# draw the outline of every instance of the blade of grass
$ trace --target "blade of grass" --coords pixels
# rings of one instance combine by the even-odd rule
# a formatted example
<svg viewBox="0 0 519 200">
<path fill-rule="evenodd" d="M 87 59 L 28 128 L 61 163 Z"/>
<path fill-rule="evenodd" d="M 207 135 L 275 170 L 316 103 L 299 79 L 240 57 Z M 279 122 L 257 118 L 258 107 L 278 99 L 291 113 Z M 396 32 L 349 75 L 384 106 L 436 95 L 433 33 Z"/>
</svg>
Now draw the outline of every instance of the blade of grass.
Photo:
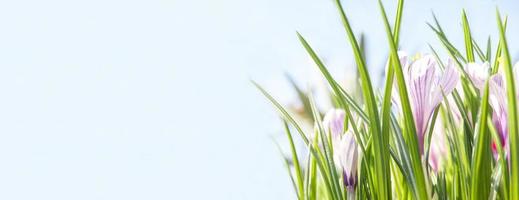
<svg viewBox="0 0 519 200">
<path fill-rule="evenodd" d="M 492 74 L 494 74 L 498 72 L 499 66 L 499 59 L 501 58 L 502 50 L 502 38 L 500 38 L 498 44 L 498 45 L 495 56 L 494 62 L 492 66 Z M 506 16 L 503 24 L 503 28 L 506 33 L 507 22 L 507 18 Z"/>
<path fill-rule="evenodd" d="M 308 200 L 315 200 L 316 198 L 317 191 L 316 186 L 317 188 L 317 181 L 316 183 L 317 177 L 317 172 L 316 159 L 313 158 L 311 152 L 309 151 L 308 161 L 306 175 L 306 191 L 307 195 L 306 195 Z"/>
<path fill-rule="evenodd" d="M 475 150 L 473 156 L 472 172 L 471 195 L 472 199 L 488 199 L 489 197 L 491 185 L 490 186 L 491 180 L 492 169 L 491 162 L 492 164 L 491 146 L 491 142 L 490 137 L 487 126 L 487 119 L 489 107 L 488 103 L 489 95 L 489 91 L 488 80 L 485 85 L 480 111 L 479 115 L 480 115 L 478 123 L 477 135 L 475 140 Z"/>
<path fill-rule="evenodd" d="M 300 199 L 304 198 L 304 190 L 305 192 L 304 185 L 304 179 L 298 157 L 294 142 L 292 136 L 288 123 L 284 119 L 283 122 L 288 141 L 289 141 L 291 153 L 292 155 L 292 162 L 294 166 L 296 179 L 298 188 L 298 195 Z"/>
<path fill-rule="evenodd" d="M 470 94 L 466 88 L 471 89 L 469 90 L 474 90 L 475 87 L 464 68 L 464 63 L 467 63 L 467 61 L 461 54 L 447 38 L 445 34 L 441 28 L 437 19 L 433 14 L 434 19 L 437 27 L 436 28 L 432 25 L 429 23 L 427 23 L 430 28 L 435 32 L 438 38 L 442 44 L 446 49 L 450 56 L 455 62 L 456 63 L 459 70 L 463 75 L 462 83 L 465 91 L 469 96 Z M 463 60 L 460 63 L 459 59 Z"/>
<path fill-rule="evenodd" d="M 473 47 L 472 38 L 468 21 L 467 16 L 465 10 L 463 10 L 462 13 L 462 24 L 464 33 L 464 37 L 466 53 L 467 61 L 470 62 L 475 62 L 474 52 Z"/>
<path fill-rule="evenodd" d="M 394 74 L 394 70 L 392 64 L 391 57 L 388 63 L 384 94 L 382 106 L 382 129 L 383 143 L 389 145 L 389 141 L 391 129 L 390 123 L 391 119 L 391 105 L 393 85 Z M 403 11 L 404 0 L 398 0 L 397 13 L 395 19 L 393 31 L 393 39 L 396 44 L 398 44 Z M 409 174 L 405 172 L 402 166 L 401 162 L 395 154 L 389 148 L 391 156 L 398 167 L 404 176 L 406 180 L 410 180 Z M 405 184 L 403 187 L 407 187 Z"/>
<path fill-rule="evenodd" d="M 428 126 L 428 129 L 426 139 L 427 141 L 425 151 L 425 161 L 428 161 L 429 159 L 430 149 L 432 136 L 434 129 L 435 125 L 434 127 L 439 111 L 439 107 L 434 110 L 433 115 L 431 121 Z M 428 174 L 430 166 L 429 164 L 426 164 L 426 173 Z"/>
<path fill-rule="evenodd" d="M 389 145 L 384 142 L 384 138 L 381 132 L 381 127 L 377 104 L 373 90 L 372 84 L 368 70 L 367 71 L 366 63 L 363 57 L 357 41 L 341 3 L 340 0 L 335 0 L 335 3 L 338 10 L 344 27 L 354 53 L 357 66 L 360 74 L 361 82 L 361 86 L 365 104 L 367 108 L 370 121 L 369 130 L 373 139 L 373 154 L 377 155 L 374 160 L 376 184 L 375 194 L 374 198 L 392 198 L 390 193 L 391 189 L 389 161 Z"/>
<path fill-rule="evenodd" d="M 363 119 L 368 123 L 371 123 L 368 117 L 362 109 L 354 100 L 351 96 L 347 94 L 343 88 L 335 81 L 323 63 L 309 44 L 300 33 L 296 33 L 301 43 L 320 70 L 323 75 L 328 82 L 336 96 L 342 97 L 337 99 L 340 101 L 347 101 L 340 104 L 346 105 L 350 105 L 359 115 Z"/>
<path fill-rule="evenodd" d="M 348 107 L 346 106 L 342 106 L 345 108 L 346 118 L 345 126 L 348 127 L 348 123 L 353 131 L 355 138 L 358 144 L 360 145 L 362 154 L 366 154 L 366 146 L 365 144 L 368 137 L 364 134 L 361 134 L 364 132 L 359 131 L 356 124 L 355 125 L 355 121 Z"/>
<path fill-rule="evenodd" d="M 294 177 L 291 168 L 290 160 L 284 156 L 282 149 L 278 142 L 272 138 L 272 140 L 276 146 L 280 154 L 283 159 L 283 161 L 288 173 L 292 184 L 294 189 L 295 190 L 297 195 L 298 195 L 298 199 L 303 199 L 299 196 L 298 187 L 294 179 Z"/>
<path fill-rule="evenodd" d="M 488 62 L 490 62 L 492 60 L 491 57 L 491 50 L 492 46 L 491 44 L 491 40 L 490 35 L 487 41 L 486 57 Z"/>
<path fill-rule="evenodd" d="M 482 62 L 487 62 L 489 61 L 488 54 L 484 54 L 484 53 L 481 48 L 474 39 L 472 41 L 474 48 L 475 49 L 477 54 L 479 58 Z M 487 52 L 490 50 L 486 49 L 488 50 Z"/>
<path fill-rule="evenodd" d="M 512 200 L 519 199 L 519 135 L 517 109 L 517 103 L 515 91 L 515 86 L 512 67 L 510 54 L 508 49 L 508 45 L 504 28 L 499 11 L 497 9 L 497 18 L 499 29 L 502 51 L 504 57 L 503 61 L 505 80 L 507 90 L 508 110 L 508 123 L 510 151 L 510 170 L 510 196 Z"/>
<path fill-rule="evenodd" d="M 294 79 L 288 74 L 286 74 L 286 76 L 289 82 L 292 86 L 292 87 L 296 92 L 299 99 L 303 106 L 304 113 L 308 118 L 312 119 L 312 115 L 310 111 L 310 107 L 309 102 L 307 95 L 303 91 L 296 83 Z"/>
<path fill-rule="evenodd" d="M 383 140 L 385 144 L 389 144 L 390 125 L 391 109 L 392 92 L 393 88 L 394 70 L 392 64 L 391 57 L 388 63 L 387 71 L 383 101 L 382 108 L 382 132 Z M 403 9 L 404 1 L 402 0 L 398 0 L 397 12 L 393 32 L 393 39 L 395 44 L 398 44 L 399 39 L 399 35 L 401 25 Z"/>
<path fill-rule="evenodd" d="M 459 197 L 463 199 L 469 199 L 470 187 L 470 164 L 466 147 L 465 140 L 460 137 L 464 137 L 463 130 L 459 130 L 465 127 L 459 127 L 453 118 L 452 113 L 451 107 L 448 98 L 444 102 L 445 106 L 443 107 L 445 110 L 444 115 L 444 119 L 447 119 L 447 126 L 451 134 L 447 134 L 449 141 L 451 144 L 450 148 L 452 153 L 451 154 L 454 162 L 454 166 L 455 174 L 459 180 L 456 186 L 459 191 Z"/>
<path fill-rule="evenodd" d="M 317 138 L 315 141 L 314 139 L 312 143 L 309 147 L 310 153 L 311 151 L 312 156 L 316 161 L 316 163 L 321 174 L 321 176 L 318 176 L 323 179 L 325 190 L 326 188 L 327 195 L 336 198 L 334 199 L 338 199 L 336 192 L 334 188 L 330 179 L 330 173 L 326 164 L 324 160 L 324 156 L 320 150 L 318 145 Z"/>
<path fill-rule="evenodd" d="M 313 95 L 310 91 L 309 97 L 311 109 L 314 119 L 318 134 L 320 137 L 322 150 L 324 153 L 322 158 L 324 158 L 325 164 L 324 166 L 327 167 L 330 176 L 329 178 L 332 188 L 334 192 L 334 197 L 337 199 L 342 199 L 343 195 L 343 191 L 341 185 L 340 180 L 337 174 L 337 169 L 333 159 L 333 147 L 331 139 L 331 135 L 325 129 L 321 122 L 322 121 L 318 110 L 315 104 Z"/>
<path fill-rule="evenodd" d="M 445 34 L 445 33 L 441 27 L 437 18 L 435 14 L 433 12 L 433 17 L 436 27 L 436 29 L 432 24 L 428 23 L 427 23 L 430 28 L 436 33 L 441 42 L 452 56 L 457 62 L 459 62 L 458 59 L 461 59 L 463 63 L 466 63 L 467 61 L 459 51 L 459 50 L 455 48 L 453 44 L 448 40 Z"/>
<path fill-rule="evenodd" d="M 402 173 L 407 180 L 405 181 L 411 186 L 406 186 L 406 188 L 408 187 L 413 190 L 414 193 L 417 193 L 418 189 L 415 179 L 414 171 L 412 169 L 413 167 L 411 163 L 412 163 L 410 156 L 411 155 L 403 137 L 402 133 L 396 120 L 396 118 L 392 113 L 391 118 L 391 122 L 394 132 L 393 137 L 393 141 L 397 150 L 399 157 L 400 155 L 400 160 L 402 167 Z"/>
<path fill-rule="evenodd" d="M 410 150 L 413 168 L 413 170 L 415 173 L 416 182 L 418 187 L 416 193 L 416 198 L 421 199 L 427 199 L 428 197 L 426 184 L 422 166 L 421 162 L 421 158 L 418 146 L 418 141 L 416 137 L 416 128 L 414 122 L 407 90 L 405 81 L 401 65 L 399 59 L 396 45 L 395 45 L 385 10 L 383 5 L 381 1 L 379 0 L 379 7 L 382 14 L 388 42 L 390 47 L 392 60 L 394 65 L 400 96 L 403 111 L 405 127 L 406 127 L 407 134 L 403 134 L 408 138 L 408 143 L 411 147 Z"/>
<path fill-rule="evenodd" d="M 286 110 L 283 106 L 279 103 L 265 90 L 257 83 L 253 81 L 251 81 L 260 92 L 274 105 L 283 119 L 284 119 L 294 126 L 304 142 L 307 146 L 309 143 L 309 141 L 306 135 L 302 129 L 299 125 L 294 119 Z"/>
</svg>

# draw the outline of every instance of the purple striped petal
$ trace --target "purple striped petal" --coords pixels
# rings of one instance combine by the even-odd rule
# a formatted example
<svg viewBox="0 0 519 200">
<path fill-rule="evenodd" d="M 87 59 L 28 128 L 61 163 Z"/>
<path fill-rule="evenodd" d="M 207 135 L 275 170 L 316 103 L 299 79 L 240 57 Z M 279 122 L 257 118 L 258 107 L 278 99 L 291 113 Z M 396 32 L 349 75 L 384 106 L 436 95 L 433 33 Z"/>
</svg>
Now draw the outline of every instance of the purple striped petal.
<svg viewBox="0 0 519 200">
<path fill-rule="evenodd" d="M 326 114 L 323 120 L 323 125 L 332 136 L 334 138 L 336 138 L 340 136 L 344 133 L 345 119 L 345 111 L 341 109 L 330 109 Z"/>
<path fill-rule="evenodd" d="M 492 76 L 489 85 L 490 92 L 489 97 L 489 103 L 493 110 L 492 117 L 492 121 L 500 138 L 500 143 L 507 151 L 507 156 L 508 154 L 508 112 L 506 90 L 504 83 L 503 75 L 499 73 Z M 495 155 L 497 155 L 497 151 L 494 143 L 493 145 L 493 150 Z"/>
<path fill-rule="evenodd" d="M 423 153 L 424 136 L 431 116 L 434 110 L 441 102 L 444 96 L 450 94 L 456 86 L 459 80 L 459 73 L 454 67 L 453 61 L 449 61 L 444 72 L 441 71 L 435 58 L 431 55 L 426 55 L 412 63 L 409 69 L 407 82 L 411 104 L 419 141 L 420 152 Z"/>
</svg>

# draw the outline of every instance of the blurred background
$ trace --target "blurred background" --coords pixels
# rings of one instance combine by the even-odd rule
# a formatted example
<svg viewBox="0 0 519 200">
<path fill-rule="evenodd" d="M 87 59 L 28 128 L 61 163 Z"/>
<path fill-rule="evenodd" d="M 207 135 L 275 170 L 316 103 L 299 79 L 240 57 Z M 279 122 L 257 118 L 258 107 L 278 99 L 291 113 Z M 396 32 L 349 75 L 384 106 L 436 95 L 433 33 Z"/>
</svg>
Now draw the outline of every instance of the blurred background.
<svg viewBox="0 0 519 200">
<path fill-rule="evenodd" d="M 319 83 L 321 78 L 297 39 L 296 30 L 303 34 L 339 79 L 352 73 L 352 53 L 332 0 L 201 0 L 197 1 L 163 0 L 132 1 L 106 0 L 75 1 L 43 0 L 0 1 L 0 199 L 90 199 L 294 199 L 293 191 L 280 155 L 272 140 L 283 136 L 281 123 L 273 108 L 250 83 L 251 79 L 260 83 L 283 103 L 290 104 L 295 96 L 283 74 L 292 74 L 300 86 Z M 514 60 L 518 58 L 519 5 L 513 1 L 495 0 L 406 1 L 400 47 L 409 53 L 429 52 L 427 43 L 444 52 L 426 22 L 432 22 L 432 10 L 436 14 L 451 40 L 462 48 L 461 10 L 466 8 L 475 39 L 483 45 L 491 34 L 494 48 L 497 41 L 495 15 L 496 6 L 509 17 L 508 34 Z M 374 80 L 379 82 L 388 49 L 376 0 L 348 0 L 343 3 L 356 33 L 366 35 L 368 62 Z M 395 1 L 384 1 L 389 14 L 394 17 Z"/>
</svg>

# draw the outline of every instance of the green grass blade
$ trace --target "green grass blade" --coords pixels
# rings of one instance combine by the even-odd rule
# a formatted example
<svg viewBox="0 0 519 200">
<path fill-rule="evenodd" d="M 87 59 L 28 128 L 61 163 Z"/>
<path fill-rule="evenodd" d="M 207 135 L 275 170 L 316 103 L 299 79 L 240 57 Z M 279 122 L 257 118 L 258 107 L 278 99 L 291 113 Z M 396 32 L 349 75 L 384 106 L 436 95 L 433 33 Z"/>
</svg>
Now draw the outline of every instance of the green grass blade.
<svg viewBox="0 0 519 200">
<path fill-rule="evenodd" d="M 305 116 L 311 119 L 314 119 L 312 118 L 312 114 L 310 111 L 310 106 L 308 97 L 302 89 L 297 85 L 295 81 L 290 75 L 286 74 L 286 76 L 288 80 L 292 86 L 293 89 L 295 90 L 300 101 L 302 103 Z"/>
<path fill-rule="evenodd" d="M 348 107 L 344 107 L 346 108 L 345 110 L 347 121 L 353 131 L 355 138 L 361 149 L 362 154 L 366 154 L 366 141 L 368 138 L 368 136 L 359 130 L 351 113 Z"/>
<path fill-rule="evenodd" d="M 456 185 L 458 191 L 456 195 L 463 199 L 468 199 L 470 192 L 470 162 L 468 156 L 469 156 L 466 150 L 466 146 L 465 141 L 462 137 L 466 137 L 462 129 L 465 127 L 460 127 L 455 121 L 451 113 L 453 113 L 448 99 L 444 103 L 444 108 L 446 112 L 444 112 L 444 119 L 447 119 L 447 126 L 451 134 L 447 134 L 450 145 L 452 159 L 454 162 L 453 168 L 458 179 L 459 179 Z"/>
<path fill-rule="evenodd" d="M 391 57 L 388 64 L 384 93 L 382 108 L 382 129 L 383 133 L 382 134 L 384 138 L 384 143 L 389 143 L 389 139 L 390 127 L 391 107 L 392 93 L 393 88 L 394 70 L 392 64 Z M 399 0 L 398 2 L 397 13 L 394 26 L 393 33 L 393 39 L 395 44 L 398 44 L 400 28 L 401 26 L 403 6 L 404 0 Z"/>
<path fill-rule="evenodd" d="M 328 196 L 332 196 L 336 199 L 338 199 L 336 192 L 332 184 L 331 176 L 327 166 L 325 162 L 323 153 L 320 151 L 319 146 L 317 140 L 313 140 L 311 145 L 309 147 L 310 153 L 311 151 L 312 157 L 316 160 L 316 164 L 321 174 L 322 175 L 318 177 L 322 177 L 326 191 Z"/>
<path fill-rule="evenodd" d="M 494 74 L 498 72 L 499 66 L 499 58 L 501 58 L 502 50 L 502 40 L 500 37 L 499 41 L 495 56 L 494 62 L 492 66 L 493 66 L 492 70 L 492 74 Z M 503 25 L 504 32 L 506 32 L 507 22 L 507 18 L 506 16 Z"/>
<path fill-rule="evenodd" d="M 492 61 L 491 60 L 491 54 L 492 50 L 491 49 L 492 47 L 491 42 L 491 38 L 489 37 L 487 41 L 486 57 L 488 62 Z"/>
<path fill-rule="evenodd" d="M 441 42 L 452 56 L 454 60 L 458 62 L 459 64 L 459 60 L 457 59 L 461 59 L 463 63 L 466 63 L 468 61 L 463 56 L 458 49 L 454 47 L 454 46 L 447 38 L 445 33 L 441 27 L 438 20 L 433 12 L 433 17 L 436 27 L 436 28 L 432 25 L 428 23 L 427 23 L 430 28 L 436 33 Z"/>
<path fill-rule="evenodd" d="M 491 138 L 487 126 L 487 119 L 489 107 L 488 103 L 489 95 L 489 91 L 488 80 L 485 86 L 479 116 L 477 135 L 475 143 L 475 149 L 473 157 L 472 172 L 471 195 L 472 199 L 488 199 L 490 194 L 491 182 L 492 167 Z"/>
<path fill-rule="evenodd" d="M 253 81 L 251 81 L 260 91 L 276 108 L 283 119 L 287 121 L 294 126 L 304 142 L 307 146 L 309 144 L 309 140 L 304 132 L 301 127 L 287 111 L 282 105 L 278 102 L 265 90 L 257 83 Z"/>
<path fill-rule="evenodd" d="M 468 21 L 467 16 L 465 10 L 463 10 L 462 13 L 462 24 L 464 33 L 464 37 L 466 53 L 467 61 L 470 62 L 475 62 L 474 51 L 473 47 L 472 38 Z"/>
<path fill-rule="evenodd" d="M 399 38 L 400 34 L 401 24 L 403 13 L 404 0 L 398 0 L 397 9 L 393 31 L 393 37 L 395 44 L 398 44 L 399 42 Z"/>
<path fill-rule="evenodd" d="M 427 144 L 426 142 L 425 152 L 424 157 L 425 155 L 425 160 L 427 161 L 429 160 L 431 143 L 433 131 L 434 131 L 435 123 L 440 109 L 438 107 L 434 110 L 431 121 L 428 126 L 428 129 L 426 138 Z M 426 164 L 426 173 L 428 174 L 430 166 L 429 164 Z"/>
<path fill-rule="evenodd" d="M 303 199 L 299 195 L 298 187 L 294 179 L 293 173 L 292 173 L 290 160 L 284 156 L 281 146 L 273 139 L 272 139 L 278 150 L 280 154 L 283 159 L 283 162 L 286 168 L 290 178 L 292 184 L 294 189 L 297 193 L 298 199 Z"/>
<path fill-rule="evenodd" d="M 388 63 L 387 70 L 384 94 L 382 105 L 382 128 L 383 144 L 389 144 L 389 138 L 391 131 L 391 106 L 393 86 L 394 75 L 394 71 L 392 63 L 391 58 L 390 58 Z M 397 13 L 395 19 L 393 31 L 393 39 L 396 44 L 398 44 L 402 19 L 404 0 L 399 0 L 397 7 Z M 406 180 L 411 180 L 408 172 L 404 168 L 396 153 L 392 153 L 391 149 L 389 149 L 392 157 L 396 165 L 401 172 L 404 176 Z M 403 187 L 407 187 L 405 184 Z M 397 190 L 397 188 L 394 189 Z"/>
<path fill-rule="evenodd" d="M 391 185 L 390 178 L 389 155 L 389 144 L 384 142 L 384 137 L 381 131 L 381 127 L 377 104 L 373 90 L 372 83 L 369 73 L 366 66 L 366 63 L 362 55 L 362 53 L 349 22 L 341 3 L 340 0 L 335 0 L 335 3 L 338 10 L 349 41 L 355 56 L 356 63 L 359 71 L 363 96 L 366 107 L 367 108 L 370 121 L 369 130 L 371 133 L 373 140 L 373 154 L 376 155 L 374 160 L 376 184 L 375 194 L 374 198 L 391 198 Z"/>
<path fill-rule="evenodd" d="M 384 20 L 384 24 L 386 32 L 388 42 L 390 47 L 393 64 L 395 71 L 398 86 L 399 90 L 401 103 L 403 111 L 406 134 L 404 134 L 407 138 L 408 143 L 411 147 L 410 150 L 412 162 L 413 169 L 415 176 L 416 182 L 418 187 L 415 196 L 420 199 L 427 199 L 428 197 L 426 184 L 422 166 L 421 161 L 421 157 L 418 146 L 418 141 L 416 137 L 416 128 L 414 123 L 414 119 L 412 114 L 410 102 L 404 77 L 402 67 L 399 60 L 396 44 L 394 43 L 393 38 L 385 10 L 383 5 L 380 0 L 378 2 Z"/>
<path fill-rule="evenodd" d="M 386 78 L 384 94 L 382 105 L 382 129 L 383 143 L 389 145 L 389 141 L 391 130 L 391 104 L 393 87 L 394 71 L 392 64 L 391 57 L 388 63 Z M 403 11 L 404 0 L 398 0 L 397 12 L 393 30 L 393 39 L 396 44 L 398 44 Z M 392 153 L 391 149 L 389 149 L 392 157 L 398 167 L 406 179 L 406 180 L 410 180 L 409 174 L 404 171 L 401 162 L 396 155 Z"/>
<path fill-rule="evenodd" d="M 401 171 L 402 169 L 401 173 L 405 176 L 407 184 L 409 184 L 409 186 L 404 186 L 404 190 L 408 187 L 413 190 L 416 195 L 417 191 L 418 191 L 418 187 L 415 180 L 415 176 L 412 167 L 410 155 L 408 148 L 405 142 L 401 131 L 394 115 L 392 115 L 391 120 L 392 126 L 394 131 L 393 138 L 394 145 L 397 153 L 400 158 L 399 161 L 400 161 L 402 166 Z M 397 160 L 394 161 L 397 162 Z"/>
<path fill-rule="evenodd" d="M 510 151 L 510 196 L 512 200 L 519 199 L 519 135 L 517 109 L 517 103 L 515 91 L 515 86 L 512 66 L 510 54 L 508 48 L 505 31 L 501 18 L 499 11 L 497 11 L 497 19 L 499 28 L 503 57 L 503 63 L 506 86 L 507 90 L 508 110 L 508 123 Z"/>
<path fill-rule="evenodd" d="M 368 116 L 366 115 L 362 109 L 354 100 L 351 96 L 347 94 L 344 90 L 333 78 L 321 60 L 309 44 L 304 38 L 301 34 L 297 33 L 297 35 L 301 43 L 320 70 L 323 75 L 328 82 L 331 87 L 333 92 L 339 97 L 342 97 L 337 99 L 340 101 L 347 101 L 345 102 L 341 102 L 341 104 L 346 105 L 346 103 L 352 107 L 359 115 L 362 119 L 363 119 L 368 123 L 370 123 Z"/>
<path fill-rule="evenodd" d="M 324 158 L 325 164 L 329 173 L 329 178 L 334 196 L 337 199 L 342 199 L 343 195 L 343 192 L 338 174 L 337 173 L 337 169 L 333 159 L 333 147 L 331 139 L 331 134 L 325 130 L 318 110 L 315 104 L 314 99 L 311 92 L 309 94 L 310 104 L 312 113 L 314 117 L 315 125 L 317 127 L 318 135 L 316 135 L 320 137 L 322 151 L 324 152 L 322 158 Z"/>
<path fill-rule="evenodd" d="M 317 160 L 312 157 L 311 151 L 309 151 L 308 155 L 306 173 L 305 179 L 306 178 L 305 184 L 306 190 L 306 196 L 308 200 L 314 200 L 316 199 L 317 191 L 317 181 L 316 183 L 317 177 L 317 170 L 316 161 Z"/>
<path fill-rule="evenodd" d="M 487 61 L 489 61 L 488 54 L 488 52 L 491 51 L 487 49 L 487 54 L 484 53 L 481 48 L 473 38 L 472 40 L 473 46 L 480 60 L 484 62 Z"/>
<path fill-rule="evenodd" d="M 361 51 L 350 26 L 343 9 L 341 4 L 339 0 L 335 0 L 336 4 L 341 14 L 341 18 L 351 44 L 355 57 L 356 63 L 358 67 L 362 84 L 362 88 L 365 102 L 369 112 L 368 111 L 371 120 L 374 120 L 372 127 L 377 131 L 380 129 L 378 121 L 379 120 L 378 113 L 376 106 L 375 96 L 374 95 L 370 77 L 362 55 L 362 51 Z"/>
<path fill-rule="evenodd" d="M 284 126 L 288 141 L 289 141 L 292 158 L 292 162 L 294 166 L 296 179 L 298 188 L 298 196 L 303 199 L 305 190 L 304 187 L 304 178 L 302 174 L 302 170 L 300 165 L 292 135 L 288 124 L 286 121 L 283 121 Z"/>
</svg>

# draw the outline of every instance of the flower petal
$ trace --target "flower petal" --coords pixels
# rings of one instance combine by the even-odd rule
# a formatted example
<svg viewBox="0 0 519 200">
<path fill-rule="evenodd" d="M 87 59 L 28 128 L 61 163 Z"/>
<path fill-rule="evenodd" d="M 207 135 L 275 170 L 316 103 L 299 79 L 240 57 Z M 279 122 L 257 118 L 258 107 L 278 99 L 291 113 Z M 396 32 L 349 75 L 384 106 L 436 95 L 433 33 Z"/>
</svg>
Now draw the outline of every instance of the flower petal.
<svg viewBox="0 0 519 200">
<path fill-rule="evenodd" d="M 323 120 L 323 124 L 327 131 L 329 131 L 333 138 L 336 138 L 343 134 L 345 129 L 344 130 L 345 123 L 344 125 L 345 119 L 345 111 L 341 109 L 330 109 L 326 114 Z"/>
<path fill-rule="evenodd" d="M 488 78 L 490 74 L 490 67 L 488 62 L 486 62 L 482 64 L 474 63 L 469 63 L 464 67 L 469 77 L 476 87 L 481 90 L 484 86 L 485 82 Z"/>
</svg>

